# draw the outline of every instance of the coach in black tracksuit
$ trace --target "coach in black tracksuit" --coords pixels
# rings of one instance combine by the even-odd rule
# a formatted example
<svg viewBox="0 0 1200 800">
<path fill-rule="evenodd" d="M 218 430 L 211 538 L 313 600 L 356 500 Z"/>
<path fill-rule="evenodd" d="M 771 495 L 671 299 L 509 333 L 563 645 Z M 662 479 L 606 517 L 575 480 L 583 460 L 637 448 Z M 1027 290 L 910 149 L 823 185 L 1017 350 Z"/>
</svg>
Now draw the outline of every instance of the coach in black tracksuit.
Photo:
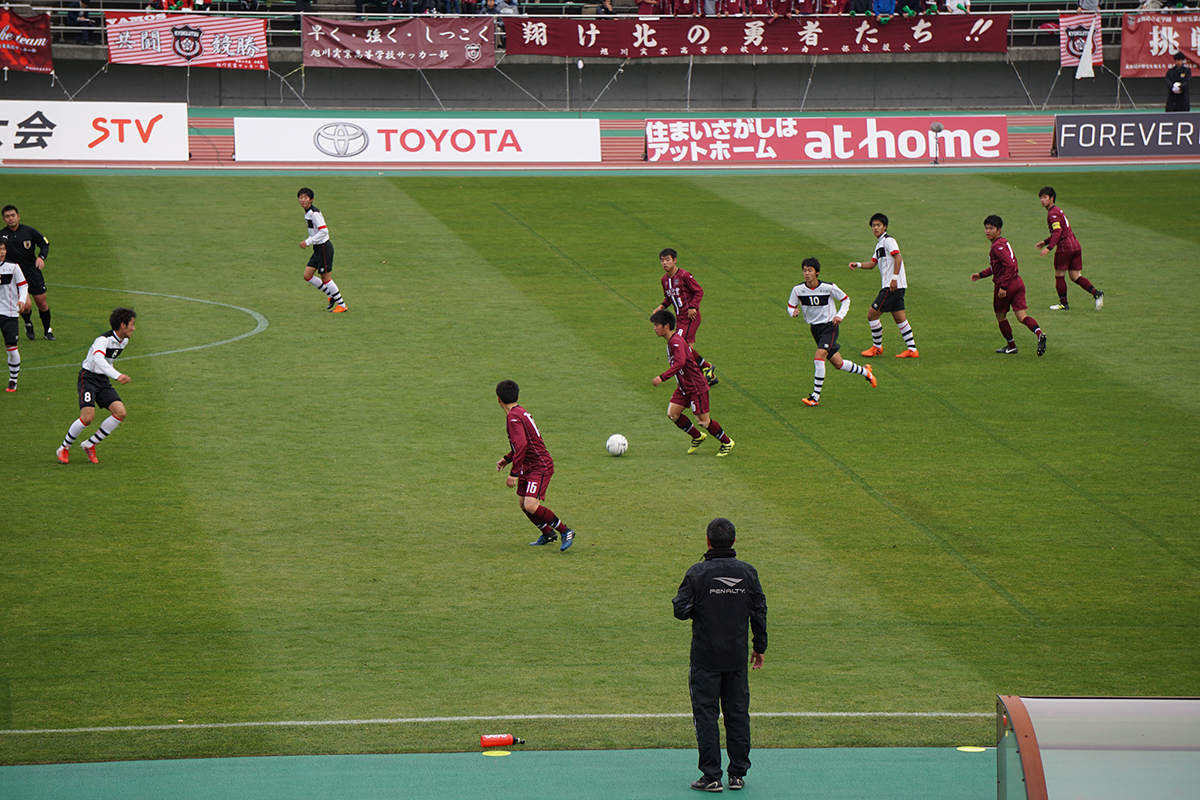
<svg viewBox="0 0 1200 800">
<path fill-rule="evenodd" d="M 744 776 L 751 766 L 748 669 L 747 665 L 748 627 L 753 633 L 752 666 L 760 669 L 767 646 L 767 603 L 755 567 L 735 558 L 735 527 L 728 519 L 716 518 L 707 527 L 708 548 L 703 561 L 690 567 L 673 601 L 675 618 L 692 620 L 689 684 L 702 778 L 691 785 L 697 790 L 720 791 L 722 773 L 718 717 L 723 712 L 727 740 L 729 788 L 740 789 L 744 784 Z"/>
</svg>

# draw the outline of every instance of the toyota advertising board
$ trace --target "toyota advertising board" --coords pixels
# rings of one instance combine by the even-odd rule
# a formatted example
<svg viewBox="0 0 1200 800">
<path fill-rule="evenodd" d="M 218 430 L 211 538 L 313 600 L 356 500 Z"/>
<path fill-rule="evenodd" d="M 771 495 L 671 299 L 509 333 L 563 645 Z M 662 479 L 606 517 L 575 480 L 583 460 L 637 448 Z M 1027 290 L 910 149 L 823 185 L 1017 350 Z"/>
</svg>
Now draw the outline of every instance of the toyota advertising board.
<svg viewBox="0 0 1200 800">
<path fill-rule="evenodd" d="M 599 120 L 539 119 L 331 118 L 275 118 L 235 117 L 234 126 L 236 159 L 240 162 L 414 163 L 593 163 L 601 161 Z"/>
<path fill-rule="evenodd" d="M 72 102 L 58 101 L 0 101 L 0 160 L 129 161 L 188 161 L 187 105 L 183 103 Z"/>
</svg>

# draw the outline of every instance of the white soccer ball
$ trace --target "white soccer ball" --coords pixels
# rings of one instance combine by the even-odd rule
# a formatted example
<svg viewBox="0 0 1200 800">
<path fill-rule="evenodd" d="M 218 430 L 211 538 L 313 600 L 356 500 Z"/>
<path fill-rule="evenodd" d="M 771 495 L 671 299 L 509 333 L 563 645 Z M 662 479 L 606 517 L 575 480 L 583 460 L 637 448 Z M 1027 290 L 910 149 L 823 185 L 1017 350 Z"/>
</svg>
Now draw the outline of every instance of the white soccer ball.
<svg viewBox="0 0 1200 800">
<path fill-rule="evenodd" d="M 624 454 L 628 448 L 628 441 L 622 434 L 614 434 L 607 439 L 605 447 L 609 454 L 613 456 L 618 457 Z"/>
</svg>

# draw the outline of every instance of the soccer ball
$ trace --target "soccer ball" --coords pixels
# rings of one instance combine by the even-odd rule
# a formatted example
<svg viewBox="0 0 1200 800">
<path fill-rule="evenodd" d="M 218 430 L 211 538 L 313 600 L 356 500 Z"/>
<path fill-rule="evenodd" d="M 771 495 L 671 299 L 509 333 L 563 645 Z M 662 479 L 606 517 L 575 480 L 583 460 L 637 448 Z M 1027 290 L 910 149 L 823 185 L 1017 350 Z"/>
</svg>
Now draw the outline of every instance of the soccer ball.
<svg viewBox="0 0 1200 800">
<path fill-rule="evenodd" d="M 608 438 L 605 446 L 610 455 L 618 457 L 624 454 L 628 447 L 628 441 L 622 434 L 614 434 Z"/>
</svg>

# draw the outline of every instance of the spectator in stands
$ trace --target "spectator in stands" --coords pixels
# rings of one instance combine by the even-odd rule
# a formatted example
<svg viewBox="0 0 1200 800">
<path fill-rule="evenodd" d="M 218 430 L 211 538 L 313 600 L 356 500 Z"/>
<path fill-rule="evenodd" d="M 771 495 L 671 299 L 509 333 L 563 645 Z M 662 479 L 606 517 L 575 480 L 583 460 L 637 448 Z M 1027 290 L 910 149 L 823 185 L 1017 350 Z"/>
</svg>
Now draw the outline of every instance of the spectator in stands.
<svg viewBox="0 0 1200 800">
<path fill-rule="evenodd" d="M 97 24 L 95 21 L 91 20 L 87 12 L 89 5 L 88 0 L 74 0 L 66 5 L 67 10 L 66 23 L 67 27 L 79 27 L 80 31 L 75 41 L 76 44 L 85 45 L 93 44 L 89 39 L 91 27 Z"/>
<path fill-rule="evenodd" d="M 1098 12 L 1099 6 L 1099 0 L 1078 0 L 1078 13 L 1089 13 L 1093 14 Z"/>
<path fill-rule="evenodd" d="M 970 0 L 946 0 L 946 9 L 948 13 L 955 14 L 969 14 L 971 11 L 970 4 Z"/>
<path fill-rule="evenodd" d="M 687 16 L 698 17 L 702 15 L 703 11 L 703 4 L 704 0 L 675 0 L 673 7 L 673 14 L 676 16 Z M 671 7 L 669 0 L 663 8 Z"/>
<path fill-rule="evenodd" d="M 1191 71 L 1187 63 L 1183 51 L 1177 51 L 1174 55 L 1175 65 L 1166 73 L 1166 82 L 1168 90 L 1165 112 L 1188 112 L 1190 108 L 1190 96 L 1189 87 Z"/>
<path fill-rule="evenodd" d="M 848 0 L 845 10 L 849 15 L 854 16 L 859 14 L 868 15 L 872 12 L 872 0 Z"/>
<path fill-rule="evenodd" d="M 479 14 L 494 15 L 498 15 L 500 11 L 496 4 L 496 0 L 484 0 L 484 4 L 479 7 Z"/>
<path fill-rule="evenodd" d="M 616 13 L 612 6 L 612 0 L 601 0 L 601 2 L 597 8 L 596 15 L 599 16 L 615 16 Z"/>
<path fill-rule="evenodd" d="M 387 12 L 394 15 L 399 14 L 413 14 L 413 0 L 388 0 L 387 7 Z"/>
<path fill-rule="evenodd" d="M 745 13 L 744 9 L 743 0 L 716 0 L 716 14 L 721 17 L 740 16 Z"/>
<path fill-rule="evenodd" d="M 258 11 L 258 7 L 259 5 L 258 0 L 239 0 L 239 10 L 242 12 L 252 13 Z"/>
<path fill-rule="evenodd" d="M 673 4 L 672 0 L 638 0 L 637 5 L 637 12 L 639 16 L 668 16 L 673 14 Z"/>
</svg>

